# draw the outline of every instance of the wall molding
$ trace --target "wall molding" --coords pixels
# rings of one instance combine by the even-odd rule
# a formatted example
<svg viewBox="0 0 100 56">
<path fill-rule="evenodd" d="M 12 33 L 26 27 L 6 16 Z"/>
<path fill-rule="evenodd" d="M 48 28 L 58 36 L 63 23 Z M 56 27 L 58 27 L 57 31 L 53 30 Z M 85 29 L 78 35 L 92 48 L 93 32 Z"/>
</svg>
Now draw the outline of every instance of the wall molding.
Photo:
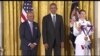
<svg viewBox="0 0 100 56">
<path fill-rule="evenodd" d="M 100 1 L 95 1 L 95 6 L 94 4 L 95 8 L 94 6 L 95 10 L 95 16 L 94 14 L 95 18 L 95 55 L 100 55 L 100 24 L 99 26 L 100 22 Z"/>
<path fill-rule="evenodd" d="M 2 47 L 2 2 L 0 0 L 0 47 Z"/>
</svg>

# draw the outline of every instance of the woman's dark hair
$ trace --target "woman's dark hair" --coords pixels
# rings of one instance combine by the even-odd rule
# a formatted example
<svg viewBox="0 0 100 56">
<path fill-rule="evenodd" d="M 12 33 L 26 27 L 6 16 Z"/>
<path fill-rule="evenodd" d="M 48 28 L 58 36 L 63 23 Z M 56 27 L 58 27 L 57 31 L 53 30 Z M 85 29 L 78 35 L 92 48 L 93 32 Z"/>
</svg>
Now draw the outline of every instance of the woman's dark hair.
<svg viewBox="0 0 100 56">
<path fill-rule="evenodd" d="M 85 12 L 85 13 L 87 12 L 83 9 L 82 8 L 79 12 L 80 15 L 81 12 Z"/>
</svg>

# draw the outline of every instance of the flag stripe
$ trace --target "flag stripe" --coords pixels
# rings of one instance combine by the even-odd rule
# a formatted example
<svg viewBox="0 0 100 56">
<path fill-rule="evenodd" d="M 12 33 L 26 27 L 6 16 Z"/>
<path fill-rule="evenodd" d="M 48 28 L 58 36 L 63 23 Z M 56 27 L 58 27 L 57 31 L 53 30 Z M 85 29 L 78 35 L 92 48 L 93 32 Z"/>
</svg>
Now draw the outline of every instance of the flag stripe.
<svg viewBox="0 0 100 56">
<path fill-rule="evenodd" d="M 26 21 L 26 18 L 23 14 L 22 12 L 22 15 L 21 15 L 24 21 L 25 19 Z"/>
<path fill-rule="evenodd" d="M 26 21 L 27 19 L 27 12 L 32 11 L 33 11 L 32 6 L 32 1 L 24 1 L 23 8 L 22 8 L 21 21 L 22 23 Z"/>
<path fill-rule="evenodd" d="M 22 13 L 25 17 L 27 20 L 27 14 L 23 8 Z"/>
</svg>

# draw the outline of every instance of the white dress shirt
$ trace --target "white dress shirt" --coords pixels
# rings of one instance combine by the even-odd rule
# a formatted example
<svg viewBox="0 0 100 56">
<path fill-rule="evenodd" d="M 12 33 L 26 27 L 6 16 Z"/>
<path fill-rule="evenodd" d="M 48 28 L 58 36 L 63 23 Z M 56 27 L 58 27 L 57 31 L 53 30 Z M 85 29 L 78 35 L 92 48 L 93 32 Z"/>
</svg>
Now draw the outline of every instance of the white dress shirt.
<svg viewBox="0 0 100 56">
<path fill-rule="evenodd" d="M 31 25 L 32 22 L 28 20 L 29 25 Z M 30 46 L 32 44 L 30 43 L 27 45 Z M 37 43 L 32 43 L 35 45 L 37 45 Z"/>
<path fill-rule="evenodd" d="M 53 17 L 54 15 L 56 19 L 56 14 L 52 14 L 51 12 L 51 17 L 53 22 Z"/>
</svg>

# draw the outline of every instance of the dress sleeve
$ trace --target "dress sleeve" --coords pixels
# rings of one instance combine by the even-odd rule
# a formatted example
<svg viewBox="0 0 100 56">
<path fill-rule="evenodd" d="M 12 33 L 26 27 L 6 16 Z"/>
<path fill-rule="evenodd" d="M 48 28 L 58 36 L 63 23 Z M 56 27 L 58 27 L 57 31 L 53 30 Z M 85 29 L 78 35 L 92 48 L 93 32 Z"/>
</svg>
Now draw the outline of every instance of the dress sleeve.
<svg viewBox="0 0 100 56">
<path fill-rule="evenodd" d="M 76 21 L 73 26 L 73 32 L 74 36 L 80 35 L 78 34 L 81 32 L 78 31 L 77 26 L 78 23 Z"/>
</svg>

